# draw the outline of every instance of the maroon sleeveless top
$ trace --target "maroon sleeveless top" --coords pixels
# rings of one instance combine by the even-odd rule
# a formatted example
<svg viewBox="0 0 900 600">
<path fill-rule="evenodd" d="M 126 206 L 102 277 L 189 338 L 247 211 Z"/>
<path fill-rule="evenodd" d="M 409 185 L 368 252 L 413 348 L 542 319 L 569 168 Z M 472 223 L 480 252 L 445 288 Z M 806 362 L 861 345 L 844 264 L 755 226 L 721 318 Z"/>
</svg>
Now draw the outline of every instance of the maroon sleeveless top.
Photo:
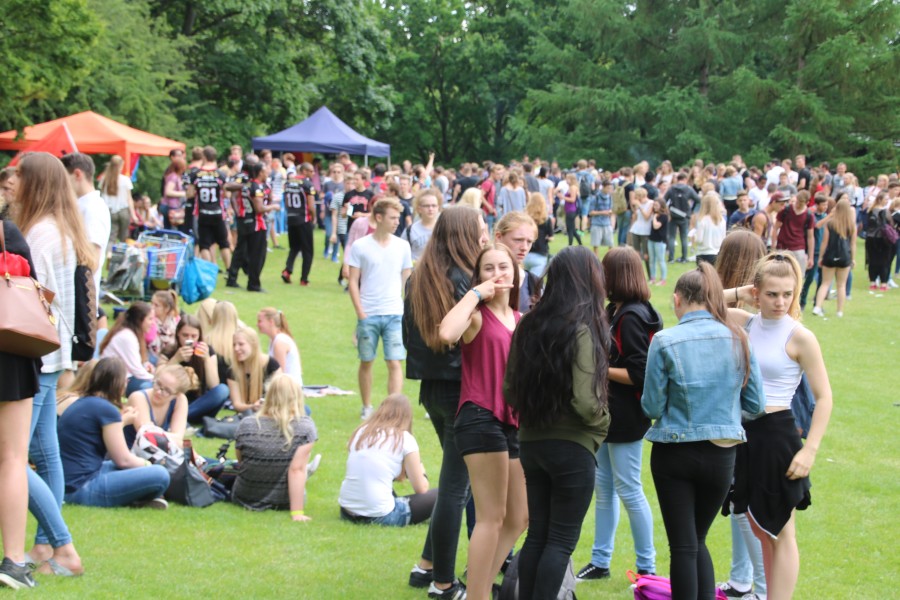
<svg viewBox="0 0 900 600">
<path fill-rule="evenodd" d="M 479 308 L 482 318 L 482 326 L 475 338 L 469 343 L 463 342 L 461 346 L 462 368 L 461 393 L 459 408 L 468 401 L 491 411 L 497 419 L 503 423 L 518 427 L 518 415 L 504 400 L 502 388 L 513 332 L 508 329 L 488 307 Z M 522 314 L 514 310 L 515 322 L 519 322 Z"/>
</svg>

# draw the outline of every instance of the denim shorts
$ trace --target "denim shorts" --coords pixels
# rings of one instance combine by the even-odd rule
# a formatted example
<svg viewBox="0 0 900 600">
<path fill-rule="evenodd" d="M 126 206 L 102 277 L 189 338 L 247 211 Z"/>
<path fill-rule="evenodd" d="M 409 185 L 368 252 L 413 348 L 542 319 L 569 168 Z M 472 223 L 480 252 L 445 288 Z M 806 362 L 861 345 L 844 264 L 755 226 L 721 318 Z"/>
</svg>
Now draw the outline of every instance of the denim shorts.
<svg viewBox="0 0 900 600">
<path fill-rule="evenodd" d="M 357 325 L 358 355 L 360 361 L 371 362 L 376 358 L 377 347 L 379 338 L 383 339 L 384 360 L 406 360 L 406 350 L 403 344 L 401 325 L 402 315 L 373 315 L 359 321 Z"/>
<path fill-rule="evenodd" d="M 510 459 L 519 459 L 519 444 L 516 427 L 503 423 L 496 418 L 492 412 L 471 402 L 466 402 L 458 412 L 455 422 L 455 438 L 457 449 L 462 456 L 479 453 L 508 452 Z"/>
<path fill-rule="evenodd" d="M 353 515 L 341 507 L 340 514 L 342 519 L 361 524 L 376 524 L 386 526 L 403 527 L 409 525 L 412 515 L 408 497 L 394 497 L 394 509 L 387 514 L 379 517 L 365 517 Z"/>
</svg>

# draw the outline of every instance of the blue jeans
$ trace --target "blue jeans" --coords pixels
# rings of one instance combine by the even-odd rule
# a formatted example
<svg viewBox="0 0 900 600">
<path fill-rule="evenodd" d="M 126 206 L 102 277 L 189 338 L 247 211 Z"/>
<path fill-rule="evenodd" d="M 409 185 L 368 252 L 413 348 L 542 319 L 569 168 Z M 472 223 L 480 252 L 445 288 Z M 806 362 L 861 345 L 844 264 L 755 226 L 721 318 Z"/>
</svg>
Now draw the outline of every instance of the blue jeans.
<svg viewBox="0 0 900 600">
<path fill-rule="evenodd" d="M 519 598 L 556 598 L 564 578 L 569 561 L 580 536 L 583 519 L 590 505 L 596 469 L 594 457 L 588 450 L 576 443 L 563 440 L 543 440 L 521 443 L 521 461 L 526 481 L 529 520 L 527 537 L 522 547 L 519 565 Z"/>
<path fill-rule="evenodd" d="M 29 468 L 29 508 L 38 520 L 35 543 L 46 544 L 52 539 L 57 547 L 71 542 L 71 536 L 60 513 L 65 486 L 64 472 L 62 466 L 57 435 L 56 396 L 57 383 L 61 372 L 43 373 L 39 376 L 40 389 L 34 398 L 30 434 L 29 455 L 36 468 L 36 477 Z"/>
<path fill-rule="evenodd" d="M 339 255 L 340 244 L 337 240 L 333 246 L 330 242 L 330 239 L 333 232 L 333 224 L 330 215 L 324 219 L 325 231 L 325 247 L 323 257 L 328 258 L 330 254 L 335 262 Z"/>
<path fill-rule="evenodd" d="M 631 225 L 631 211 L 627 210 L 626 212 L 618 216 L 617 221 L 617 234 L 618 232 L 617 240 L 619 246 L 626 245 L 627 241 L 627 235 Z"/>
<path fill-rule="evenodd" d="M 636 565 L 639 570 L 655 571 L 655 549 L 653 541 L 653 517 L 641 485 L 641 467 L 643 439 L 628 443 L 603 443 L 597 454 L 595 521 L 595 535 L 591 563 L 598 567 L 609 568 L 614 547 L 615 533 L 619 518 L 619 497 L 623 502 L 628 513 L 636 554 Z"/>
<path fill-rule="evenodd" d="M 808 294 L 813 282 L 817 279 L 819 272 L 818 262 L 819 256 L 815 254 L 812 267 L 806 270 L 799 301 L 800 303 L 801 310 L 806 307 Z"/>
<path fill-rule="evenodd" d="M 674 261 L 675 240 L 676 232 L 678 233 L 680 241 L 681 253 L 681 259 L 686 262 L 688 248 L 687 239 L 687 235 L 690 224 L 689 218 L 677 218 L 673 217 L 670 221 L 668 227 L 668 261 Z"/>
<path fill-rule="evenodd" d="M 749 585 L 753 583 L 756 595 L 765 595 L 767 592 L 761 544 L 753 533 L 747 514 L 731 514 L 732 559 L 729 580 L 735 583 Z"/>
<path fill-rule="evenodd" d="M 487 227 L 490 235 L 493 235 L 493 230 L 496 217 L 493 215 L 484 215 L 484 220 Z"/>
<path fill-rule="evenodd" d="M 666 242 L 649 241 L 648 250 L 649 248 L 649 257 L 650 279 L 654 281 L 656 278 L 658 268 L 659 280 L 667 280 Z"/>
<path fill-rule="evenodd" d="M 170 483 L 170 477 L 165 468 L 159 465 L 119 470 L 112 461 L 104 461 L 98 473 L 78 490 L 65 495 L 66 502 L 80 505 L 102 507 L 114 507 L 127 506 L 139 501 L 150 500 L 163 496 Z"/>
<path fill-rule="evenodd" d="M 153 385 L 153 380 L 148 380 L 140 379 L 136 377 L 128 377 L 125 395 L 127 398 L 134 392 L 146 389 L 150 389 Z"/>
<path fill-rule="evenodd" d="M 194 424 L 202 424 L 204 416 L 208 416 L 214 419 L 229 397 L 229 389 L 226 384 L 221 383 L 212 388 L 189 404 L 188 410 L 187 421 Z"/>
<path fill-rule="evenodd" d="M 524 261 L 524 269 L 536 277 L 542 277 L 546 269 L 549 260 L 548 256 L 543 255 L 532 252 L 528 252 Z"/>
</svg>

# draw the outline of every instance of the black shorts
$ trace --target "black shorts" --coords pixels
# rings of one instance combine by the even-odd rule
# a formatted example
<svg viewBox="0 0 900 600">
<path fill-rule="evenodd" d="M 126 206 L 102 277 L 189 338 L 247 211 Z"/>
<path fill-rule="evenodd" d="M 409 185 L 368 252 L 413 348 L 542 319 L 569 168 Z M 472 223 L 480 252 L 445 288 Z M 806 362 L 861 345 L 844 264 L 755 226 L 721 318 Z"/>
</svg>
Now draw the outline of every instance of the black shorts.
<svg viewBox="0 0 900 600">
<path fill-rule="evenodd" d="M 466 402 L 459 410 L 454 423 L 456 447 L 462 456 L 479 453 L 508 452 L 510 459 L 519 459 L 519 444 L 516 427 L 499 421 L 492 412 L 471 402 Z"/>
<path fill-rule="evenodd" d="M 206 220 L 202 216 L 199 223 L 198 242 L 200 250 L 207 250 L 214 244 L 218 245 L 221 250 L 230 248 L 230 244 L 227 226 L 224 220 L 219 217 Z"/>
<path fill-rule="evenodd" d="M 755 420 L 744 423 L 748 442 L 738 446 L 735 469 L 734 498 L 734 514 L 749 512 L 755 523 L 772 536 L 777 536 L 789 520 L 794 509 L 805 510 L 811 503 L 809 477 L 793 480 L 785 476 L 795 454 L 803 447 L 791 410 L 784 410 L 765 415 Z"/>
</svg>

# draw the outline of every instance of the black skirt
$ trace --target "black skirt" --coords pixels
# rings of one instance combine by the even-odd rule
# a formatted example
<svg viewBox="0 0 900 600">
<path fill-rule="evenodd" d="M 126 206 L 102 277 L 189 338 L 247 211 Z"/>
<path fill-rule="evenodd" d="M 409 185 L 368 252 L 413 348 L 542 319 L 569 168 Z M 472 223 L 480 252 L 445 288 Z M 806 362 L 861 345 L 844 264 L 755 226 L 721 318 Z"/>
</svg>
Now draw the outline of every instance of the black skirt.
<svg viewBox="0 0 900 600">
<path fill-rule="evenodd" d="M 735 478 L 733 502 L 734 506 L 733 512 L 737 514 L 749 512 L 752 519 L 772 537 L 777 537 L 789 520 L 794 509 L 805 510 L 811 503 L 810 489 L 811 485 L 809 477 L 793 480 L 785 476 L 795 454 L 803 447 L 791 410 L 785 410 L 765 415 L 755 420 L 744 423 L 748 442 L 738 446 L 735 469 Z"/>
<path fill-rule="evenodd" d="M 16 401 L 34 397 L 39 389 L 39 377 L 42 364 L 41 359 L 36 359 L 0 352 L 0 402 Z"/>
</svg>

